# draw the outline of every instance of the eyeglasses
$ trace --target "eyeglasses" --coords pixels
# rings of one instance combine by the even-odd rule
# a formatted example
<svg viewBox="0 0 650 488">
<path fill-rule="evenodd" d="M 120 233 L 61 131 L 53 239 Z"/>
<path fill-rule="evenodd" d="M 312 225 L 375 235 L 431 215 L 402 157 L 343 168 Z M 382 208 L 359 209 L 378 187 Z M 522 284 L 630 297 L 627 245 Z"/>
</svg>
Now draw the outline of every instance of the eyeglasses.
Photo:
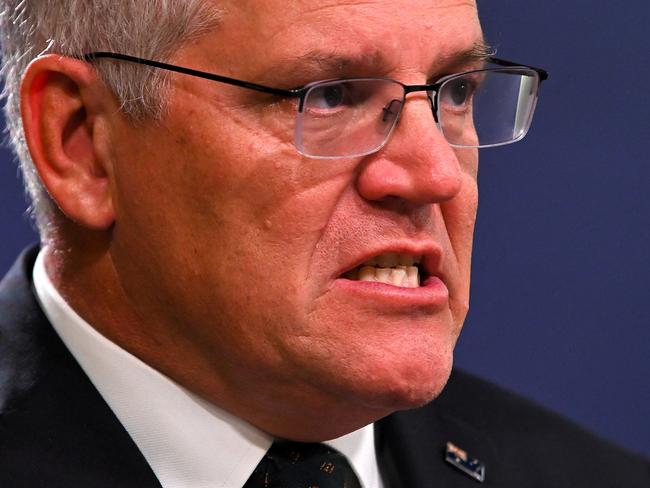
<svg viewBox="0 0 650 488">
<path fill-rule="evenodd" d="M 529 130 L 538 97 L 541 82 L 549 77 L 545 70 L 492 57 L 485 61 L 499 67 L 474 70 L 446 76 L 431 84 L 407 85 L 388 78 L 353 78 L 318 81 L 293 89 L 280 89 L 164 63 L 111 52 L 95 52 L 82 56 L 83 60 L 90 62 L 105 58 L 135 63 L 280 96 L 298 99 L 294 143 L 300 153 L 310 158 L 332 159 L 364 156 L 379 151 L 388 141 L 398 122 L 408 94 L 425 91 L 437 127 L 451 146 L 458 148 L 482 148 L 506 145 L 521 140 Z"/>
</svg>

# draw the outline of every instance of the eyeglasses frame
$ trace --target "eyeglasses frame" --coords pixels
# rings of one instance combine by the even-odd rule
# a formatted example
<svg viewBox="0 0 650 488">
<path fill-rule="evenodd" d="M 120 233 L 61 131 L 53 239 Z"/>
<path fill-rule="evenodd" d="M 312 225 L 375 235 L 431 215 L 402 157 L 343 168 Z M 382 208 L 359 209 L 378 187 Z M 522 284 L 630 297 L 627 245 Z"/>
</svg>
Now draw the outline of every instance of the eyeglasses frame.
<svg viewBox="0 0 650 488">
<path fill-rule="evenodd" d="M 298 112 L 303 113 L 305 99 L 307 94 L 313 86 L 325 82 L 339 81 L 332 79 L 315 81 L 299 87 L 288 89 L 277 88 L 194 69 L 119 53 L 104 51 L 83 54 L 79 59 L 91 63 L 100 59 L 111 59 L 143 65 L 239 87 L 266 93 L 286 98 L 298 98 Z M 489 56 L 484 61 L 502 68 L 486 68 L 451 74 L 443 77 L 434 83 L 428 84 L 408 85 L 389 78 L 344 78 L 340 81 L 382 79 L 396 83 L 402 86 L 404 90 L 404 97 L 411 93 L 425 91 L 432 105 L 432 111 L 435 122 L 439 125 L 437 110 L 437 95 L 441 87 L 445 82 L 458 76 L 479 72 L 499 71 L 504 68 L 509 68 L 531 70 L 537 74 L 540 84 L 550 76 L 544 69 Z M 383 144 L 365 153 L 352 156 L 314 156 L 302 153 L 306 156 L 319 159 L 327 159 L 363 156 L 380 150 L 390 138 L 393 129 L 399 117 L 399 113 Z M 513 143 L 524 137 L 525 133 L 517 139 L 503 143 L 499 143 L 479 147 L 490 147 Z M 432 99 L 431 93 L 435 94 Z M 301 152 L 300 148 L 296 148 Z"/>
</svg>

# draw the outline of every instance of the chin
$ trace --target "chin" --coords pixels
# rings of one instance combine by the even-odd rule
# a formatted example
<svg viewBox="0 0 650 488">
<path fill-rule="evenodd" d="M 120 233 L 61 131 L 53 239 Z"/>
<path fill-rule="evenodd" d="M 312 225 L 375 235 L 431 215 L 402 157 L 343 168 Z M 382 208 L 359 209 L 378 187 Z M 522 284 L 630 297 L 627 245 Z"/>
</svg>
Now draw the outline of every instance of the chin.
<svg viewBox="0 0 650 488">
<path fill-rule="evenodd" d="M 406 410 L 421 407 L 427 404 L 436 398 L 443 390 L 449 378 L 451 370 L 449 367 L 442 370 L 438 369 L 425 378 L 419 379 L 416 377 L 406 378 L 402 381 L 397 383 L 393 383 L 391 387 L 380 393 L 381 400 L 385 407 L 393 411 Z"/>
<path fill-rule="evenodd" d="M 395 411 L 413 409 L 423 406 L 435 399 L 443 390 L 449 378 L 453 362 L 453 354 L 439 354 L 431 357 L 413 361 L 412 357 L 399 364 L 393 363 L 384 363 L 382 367 L 375 369 L 373 373 L 356 385 L 364 387 L 356 391 L 364 399 L 367 406 L 391 413 Z"/>
</svg>

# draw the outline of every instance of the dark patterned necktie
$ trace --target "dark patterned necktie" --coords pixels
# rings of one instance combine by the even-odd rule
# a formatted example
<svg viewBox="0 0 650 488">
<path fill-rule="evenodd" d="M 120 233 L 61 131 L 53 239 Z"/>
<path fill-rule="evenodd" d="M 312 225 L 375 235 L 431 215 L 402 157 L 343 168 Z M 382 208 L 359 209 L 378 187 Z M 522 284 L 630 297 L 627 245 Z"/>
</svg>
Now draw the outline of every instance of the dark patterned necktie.
<svg viewBox="0 0 650 488">
<path fill-rule="evenodd" d="M 315 443 L 303 443 L 283 441 L 276 441 L 271 447 L 246 483 L 243 488 L 361 488 L 358 479 L 347 460 L 341 453 L 326 445 Z"/>
</svg>

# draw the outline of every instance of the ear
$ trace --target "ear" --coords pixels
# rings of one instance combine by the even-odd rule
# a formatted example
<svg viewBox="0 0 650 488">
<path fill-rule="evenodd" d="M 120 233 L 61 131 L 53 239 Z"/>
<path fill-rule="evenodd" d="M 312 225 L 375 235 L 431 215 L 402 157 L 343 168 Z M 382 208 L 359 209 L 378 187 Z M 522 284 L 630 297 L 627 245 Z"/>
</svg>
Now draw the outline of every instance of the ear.
<svg viewBox="0 0 650 488">
<path fill-rule="evenodd" d="M 26 141 L 36 168 L 45 187 L 64 214 L 71 220 L 80 225 L 93 230 L 104 230 L 110 228 L 115 218 L 111 190 L 110 114 L 116 112 L 114 97 L 101 80 L 91 65 L 83 61 L 58 55 L 46 55 L 37 58 L 29 65 L 23 77 L 20 94 L 22 118 Z"/>
</svg>

